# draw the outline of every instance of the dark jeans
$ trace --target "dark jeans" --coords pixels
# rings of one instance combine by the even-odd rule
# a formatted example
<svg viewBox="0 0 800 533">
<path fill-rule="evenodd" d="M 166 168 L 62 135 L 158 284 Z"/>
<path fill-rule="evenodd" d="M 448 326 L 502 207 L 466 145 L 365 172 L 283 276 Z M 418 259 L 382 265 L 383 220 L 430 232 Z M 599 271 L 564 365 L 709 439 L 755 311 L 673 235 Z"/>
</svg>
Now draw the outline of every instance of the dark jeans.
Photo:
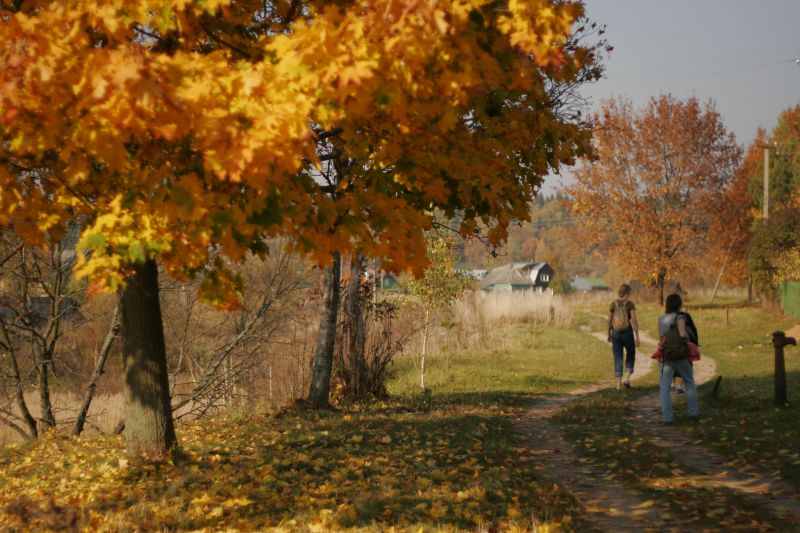
<svg viewBox="0 0 800 533">
<path fill-rule="evenodd" d="M 634 336 L 632 327 L 621 332 L 612 331 L 611 336 L 612 351 L 614 359 L 614 365 L 615 377 L 621 377 L 623 373 L 622 371 L 623 355 L 623 347 L 626 353 L 625 362 L 626 369 L 632 374 L 634 367 L 636 349 Z"/>
</svg>

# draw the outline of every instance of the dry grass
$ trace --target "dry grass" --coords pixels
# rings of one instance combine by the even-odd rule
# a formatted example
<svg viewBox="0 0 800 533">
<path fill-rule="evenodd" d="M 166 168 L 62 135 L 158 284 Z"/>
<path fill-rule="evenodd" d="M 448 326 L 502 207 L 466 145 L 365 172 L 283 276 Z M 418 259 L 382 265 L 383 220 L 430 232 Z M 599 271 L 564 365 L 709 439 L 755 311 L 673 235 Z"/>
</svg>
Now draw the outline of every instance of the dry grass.
<svg viewBox="0 0 800 533">
<path fill-rule="evenodd" d="M 717 292 L 714 301 L 737 300 L 746 300 L 748 295 L 746 287 L 720 287 Z M 711 298 L 714 292 L 712 287 L 689 288 L 684 298 L 687 302 L 702 303 L 711 302 Z"/>
<path fill-rule="evenodd" d="M 526 291 L 522 292 L 493 292 L 489 293 L 475 292 L 471 300 L 466 301 L 477 313 L 482 321 L 489 323 L 506 322 L 544 323 L 558 325 L 567 325 L 571 323 L 572 317 L 571 309 L 564 297 L 546 292 L 539 292 Z"/>
<path fill-rule="evenodd" d="M 91 406 L 85 429 L 85 433 L 111 432 L 116 424 L 124 417 L 124 399 L 122 394 L 100 394 L 95 396 Z M 76 415 L 81 406 L 83 398 L 73 393 L 59 393 L 53 393 L 52 400 L 54 407 L 54 413 L 60 430 L 67 432 L 72 430 Z M 23 442 L 21 436 L 7 426 L 0 424 L 0 447 L 10 444 Z M 33 416 L 37 417 L 40 412 L 38 392 L 34 391 L 25 392 L 26 403 Z"/>
<path fill-rule="evenodd" d="M 609 293 L 579 293 L 568 295 L 555 295 L 548 292 L 494 292 L 474 291 L 454 304 L 450 316 L 442 316 L 429 336 L 429 349 L 431 353 L 454 353 L 466 350 L 478 350 L 495 348 L 505 342 L 504 326 L 515 323 L 533 324 L 543 324 L 560 327 L 570 327 L 573 323 L 573 310 L 590 307 L 610 301 Z M 414 339 L 408 346 L 407 353 L 417 351 L 421 343 Z M 412 316 L 408 322 L 413 322 Z"/>
<path fill-rule="evenodd" d="M 251 369 L 252 376 L 245 387 L 240 387 L 234 395 L 222 399 L 209 409 L 202 405 L 192 402 L 172 414 L 177 418 L 188 421 L 197 418 L 197 412 L 211 415 L 239 410 L 257 405 L 283 405 L 305 395 L 309 387 L 310 362 L 308 357 L 293 352 L 308 350 L 304 343 L 299 341 L 295 350 L 287 348 L 285 354 L 271 353 L 263 354 L 260 367 Z M 124 395 L 120 392 L 121 379 L 104 380 L 99 384 L 106 392 L 95 394 L 89 411 L 84 433 L 111 433 L 117 424 L 125 418 Z M 59 433 L 71 433 L 79 410 L 83 401 L 83 395 L 65 391 L 55 391 L 51 398 Z M 0 448 L 9 444 L 22 443 L 23 439 L 18 433 L 0 422 Z M 38 391 L 32 388 L 25 392 L 26 405 L 34 418 L 38 418 L 41 412 Z M 8 401 L 2 408 L 17 414 L 19 409 Z M 188 382 L 191 376 L 181 375 L 178 380 Z"/>
</svg>

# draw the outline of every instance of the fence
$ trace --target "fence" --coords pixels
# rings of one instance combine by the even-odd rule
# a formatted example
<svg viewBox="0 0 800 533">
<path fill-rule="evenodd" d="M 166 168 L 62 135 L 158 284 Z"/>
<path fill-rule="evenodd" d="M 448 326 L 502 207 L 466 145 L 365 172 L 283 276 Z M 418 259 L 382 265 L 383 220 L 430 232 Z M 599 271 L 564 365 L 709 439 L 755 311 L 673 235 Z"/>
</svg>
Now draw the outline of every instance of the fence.
<svg viewBox="0 0 800 533">
<path fill-rule="evenodd" d="M 784 313 L 800 318 L 800 281 L 785 281 L 781 288 L 781 300 Z"/>
</svg>

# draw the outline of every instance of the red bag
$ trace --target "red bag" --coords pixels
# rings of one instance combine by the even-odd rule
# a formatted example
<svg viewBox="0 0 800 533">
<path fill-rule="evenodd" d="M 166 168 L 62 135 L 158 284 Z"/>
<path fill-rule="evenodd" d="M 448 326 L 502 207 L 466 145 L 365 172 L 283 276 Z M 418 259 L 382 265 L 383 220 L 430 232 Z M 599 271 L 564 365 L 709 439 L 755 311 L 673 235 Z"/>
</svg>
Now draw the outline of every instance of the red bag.
<svg viewBox="0 0 800 533">
<path fill-rule="evenodd" d="M 689 357 L 690 361 L 696 361 L 700 359 L 701 355 L 699 347 L 694 343 L 688 340 L 689 351 L 690 349 L 690 355 Z M 660 362 L 664 360 L 663 351 L 663 338 L 659 343 L 656 351 L 650 357 Z"/>
<path fill-rule="evenodd" d="M 690 355 L 689 357 L 690 361 L 696 361 L 700 359 L 701 355 L 699 347 L 694 343 L 692 341 L 688 341 L 689 351 L 690 349 Z"/>
</svg>

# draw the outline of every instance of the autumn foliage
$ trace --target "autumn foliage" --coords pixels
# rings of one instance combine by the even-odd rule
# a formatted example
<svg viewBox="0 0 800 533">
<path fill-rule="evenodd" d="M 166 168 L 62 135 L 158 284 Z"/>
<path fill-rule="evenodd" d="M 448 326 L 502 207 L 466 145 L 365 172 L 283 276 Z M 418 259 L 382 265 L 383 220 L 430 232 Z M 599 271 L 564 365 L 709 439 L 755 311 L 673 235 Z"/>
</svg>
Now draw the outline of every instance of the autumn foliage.
<svg viewBox="0 0 800 533">
<path fill-rule="evenodd" d="M 749 265 L 755 287 L 768 296 L 784 281 L 800 279 L 800 240 L 797 229 L 797 212 L 800 202 L 800 105 L 782 111 L 775 126 L 769 135 L 762 132 L 749 148 L 749 152 L 761 157 L 759 162 L 750 165 L 746 175 L 750 177 L 750 197 L 755 205 L 752 210 L 755 221 L 749 253 Z M 767 150 L 769 158 L 769 217 L 764 216 L 763 155 Z"/>
<path fill-rule="evenodd" d="M 6 9 L 2 27 L 0 106 L 2 145 L 0 225 L 12 226 L 34 245 L 79 216 L 86 220 L 81 246 L 92 253 L 79 268 L 102 288 L 116 288 L 129 273 L 128 266 L 158 256 L 170 274 L 183 278 L 206 267 L 212 246 L 219 246 L 234 260 L 259 247 L 262 235 L 282 233 L 292 236 L 299 247 L 326 263 L 331 251 L 357 248 L 395 268 L 421 270 L 425 263 L 423 230 L 430 222 L 419 206 L 464 210 L 462 232 L 470 233 L 478 217 L 491 224 L 493 240 L 502 239 L 509 218 L 526 216 L 526 204 L 545 173 L 586 150 L 586 132 L 558 118 L 545 94 L 547 84 L 573 80 L 593 59 L 592 50 L 567 42 L 582 11 L 580 3 L 512 2 L 501 11 L 490 2 L 438 1 L 320 2 L 120 1 L 72 2 L 19 1 L 19 10 Z M 318 163 L 317 142 L 334 135 L 360 172 L 328 191 L 301 169 Z M 235 300 L 238 287 L 218 262 L 205 292 L 219 304 Z"/>
<path fill-rule="evenodd" d="M 688 271 L 707 269 L 705 254 L 711 240 L 720 237 L 709 233 L 739 160 L 740 150 L 711 103 L 702 106 L 694 97 L 684 102 L 668 95 L 652 99 L 643 109 L 635 110 L 630 102 L 623 100 L 608 100 L 597 117 L 600 127 L 596 134 L 597 160 L 582 165 L 576 172 L 577 184 L 570 189 L 572 214 L 578 216 L 588 241 L 601 244 L 629 275 L 660 288 L 662 297 L 664 282 Z"/>
</svg>

